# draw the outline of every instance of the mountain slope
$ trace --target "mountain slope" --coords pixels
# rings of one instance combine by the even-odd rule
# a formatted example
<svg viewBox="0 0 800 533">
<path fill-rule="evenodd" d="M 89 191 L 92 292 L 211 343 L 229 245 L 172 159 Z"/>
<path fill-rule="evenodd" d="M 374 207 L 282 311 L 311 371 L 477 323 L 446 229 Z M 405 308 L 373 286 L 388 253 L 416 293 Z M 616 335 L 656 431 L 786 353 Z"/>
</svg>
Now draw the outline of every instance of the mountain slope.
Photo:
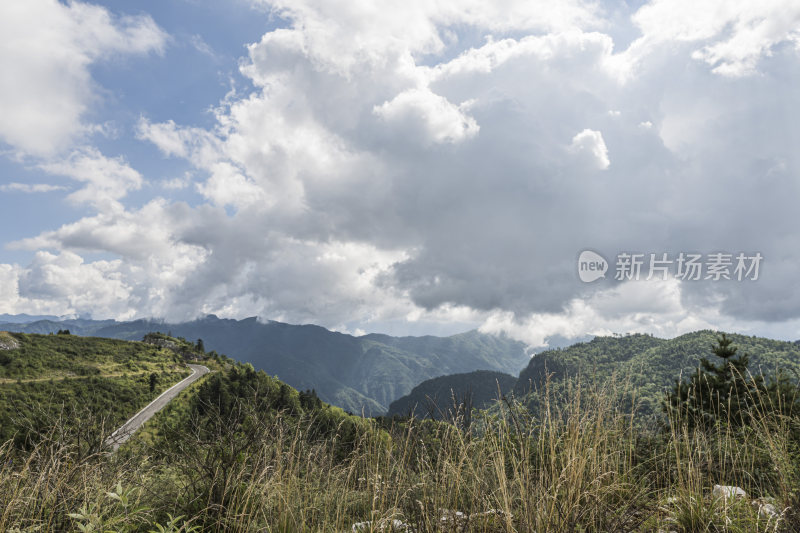
<svg viewBox="0 0 800 533">
<path fill-rule="evenodd" d="M 32 434 L 51 430 L 53 419 L 75 417 L 79 419 L 89 412 L 98 417 L 104 417 L 110 429 L 120 424 L 165 390 L 189 374 L 183 360 L 172 351 L 140 342 L 129 342 L 109 339 L 80 337 L 72 335 L 43 335 L 0 332 L 0 414 L 0 443 L 12 438 L 22 446 Z"/>
<path fill-rule="evenodd" d="M 600 382 L 615 375 L 618 382 L 628 382 L 637 392 L 642 413 L 655 413 L 660 411 L 664 392 L 669 389 L 680 376 L 687 376 L 695 370 L 703 357 L 712 357 L 711 349 L 715 344 L 719 333 L 708 330 L 702 330 L 667 340 L 640 334 L 621 337 L 597 337 L 589 342 L 579 343 L 565 349 L 549 350 L 535 355 L 520 375 L 514 389 L 515 396 L 522 398 L 531 390 L 543 382 L 547 374 L 551 374 L 551 382 L 557 386 L 567 378 L 579 377 L 584 381 Z M 792 379 L 800 378 L 800 346 L 794 343 L 737 334 L 728 334 L 740 353 L 750 353 L 750 372 L 754 374 L 774 375 L 779 368 L 787 371 Z"/>
<path fill-rule="evenodd" d="M 528 362 L 524 344 L 508 338 L 482 334 L 475 331 L 449 337 L 396 337 L 374 334 L 358 337 L 331 331 L 316 325 L 293 325 L 276 322 L 263 323 L 253 318 L 233 320 L 209 316 L 203 319 L 177 324 L 143 320 L 127 322 L 75 320 L 62 322 L 40 321 L 22 325 L 8 325 L 7 330 L 45 332 L 66 328 L 77 334 L 133 340 L 140 340 L 148 332 L 159 331 L 192 340 L 202 339 L 206 349 L 221 352 L 244 362 L 248 362 L 300 390 L 314 389 L 322 400 L 353 412 L 374 415 L 384 413 L 392 401 L 408 393 L 416 385 L 435 376 L 478 370 L 490 370 L 515 374 Z"/>
<path fill-rule="evenodd" d="M 473 407 L 483 409 L 491 402 L 498 398 L 498 386 L 500 395 L 510 392 L 518 379 L 506 373 L 479 370 L 479 371 L 442 376 L 425 381 L 413 388 L 410 393 L 392 402 L 387 413 L 389 416 L 413 414 L 418 417 L 445 418 L 441 416 L 454 408 L 454 403 L 463 401 L 466 395 L 470 393 Z"/>
</svg>

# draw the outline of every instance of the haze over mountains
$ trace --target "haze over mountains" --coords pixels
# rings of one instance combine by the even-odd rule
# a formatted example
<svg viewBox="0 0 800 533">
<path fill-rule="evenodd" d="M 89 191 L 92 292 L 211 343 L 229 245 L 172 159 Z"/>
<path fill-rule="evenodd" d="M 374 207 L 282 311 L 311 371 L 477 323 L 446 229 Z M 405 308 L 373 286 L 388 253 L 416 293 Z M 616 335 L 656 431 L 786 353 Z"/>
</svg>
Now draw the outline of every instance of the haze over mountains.
<svg viewBox="0 0 800 533">
<path fill-rule="evenodd" d="M 410 392 L 414 386 L 435 376 L 478 370 L 491 370 L 517 375 L 529 360 L 524 344 L 506 337 L 482 334 L 474 331 L 448 337 L 395 337 L 379 334 L 370 334 L 359 337 L 331 331 L 316 325 L 292 325 L 272 321 L 264 323 L 252 318 L 241 320 L 221 319 L 212 315 L 199 320 L 176 324 L 147 320 L 127 322 L 79 319 L 0 323 L 0 329 L 30 333 L 49 333 L 68 328 L 72 334 L 140 341 L 147 332 L 160 331 L 193 341 L 202 339 L 206 350 L 215 350 L 264 370 L 300 390 L 315 389 L 321 399 L 355 413 L 374 415 L 385 413 L 392 401 Z"/>
</svg>

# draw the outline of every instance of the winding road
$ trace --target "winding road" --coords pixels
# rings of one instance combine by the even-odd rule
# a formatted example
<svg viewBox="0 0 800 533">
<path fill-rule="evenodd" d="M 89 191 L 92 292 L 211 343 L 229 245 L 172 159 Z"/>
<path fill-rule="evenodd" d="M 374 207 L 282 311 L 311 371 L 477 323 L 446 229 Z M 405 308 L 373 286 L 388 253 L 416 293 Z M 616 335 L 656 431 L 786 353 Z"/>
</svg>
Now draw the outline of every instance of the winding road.
<svg viewBox="0 0 800 533">
<path fill-rule="evenodd" d="M 192 370 L 192 374 L 165 391 L 149 404 L 128 420 L 119 428 L 115 431 L 106 439 L 105 445 L 111 447 L 114 452 L 136 432 L 143 424 L 164 407 L 183 390 L 206 373 L 209 373 L 209 369 L 203 365 L 188 364 L 187 366 Z"/>
</svg>

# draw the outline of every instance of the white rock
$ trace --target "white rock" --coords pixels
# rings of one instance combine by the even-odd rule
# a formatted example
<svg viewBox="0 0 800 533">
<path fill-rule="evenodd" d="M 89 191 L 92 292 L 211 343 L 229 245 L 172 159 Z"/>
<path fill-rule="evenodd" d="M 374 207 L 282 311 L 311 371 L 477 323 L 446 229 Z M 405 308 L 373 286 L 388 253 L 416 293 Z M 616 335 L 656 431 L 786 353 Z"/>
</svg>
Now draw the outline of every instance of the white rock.
<svg viewBox="0 0 800 533">
<path fill-rule="evenodd" d="M 781 516 L 777 509 L 773 504 L 769 502 L 764 499 L 756 499 L 751 502 L 752 506 L 758 509 L 759 516 L 766 519 L 775 521 L 780 520 Z"/>
<path fill-rule="evenodd" d="M 759 506 L 759 514 L 765 517 L 770 518 L 779 519 L 780 515 L 774 505 L 767 503 Z"/>
<path fill-rule="evenodd" d="M 411 529 L 409 525 L 405 523 L 398 519 L 393 519 L 390 524 L 391 524 L 390 531 L 410 531 Z"/>
<path fill-rule="evenodd" d="M 412 532 L 413 530 L 410 525 L 406 524 L 400 520 L 396 519 L 392 519 L 391 521 L 380 523 L 376 529 L 379 531 L 400 532 Z M 354 523 L 351 528 L 353 533 L 357 533 L 365 531 L 370 531 L 372 526 L 372 521 L 366 521 L 364 522 Z"/>
<path fill-rule="evenodd" d="M 441 516 L 440 522 L 457 521 L 462 521 L 467 519 L 467 515 L 460 511 L 455 511 L 443 509 L 441 511 L 442 516 Z"/>
<path fill-rule="evenodd" d="M 744 490 L 740 488 L 735 486 L 731 486 L 715 485 L 712 491 L 712 495 L 716 498 L 721 498 L 725 500 L 732 499 L 747 498 L 747 494 Z"/>
</svg>

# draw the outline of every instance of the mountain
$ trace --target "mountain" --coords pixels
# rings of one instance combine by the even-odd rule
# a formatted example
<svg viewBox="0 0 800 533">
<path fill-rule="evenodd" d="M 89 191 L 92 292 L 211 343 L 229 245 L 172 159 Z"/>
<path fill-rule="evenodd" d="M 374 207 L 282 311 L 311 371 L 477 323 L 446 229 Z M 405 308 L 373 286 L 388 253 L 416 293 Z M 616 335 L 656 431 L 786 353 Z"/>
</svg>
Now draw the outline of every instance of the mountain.
<svg viewBox="0 0 800 533">
<path fill-rule="evenodd" d="M 415 385 L 436 376 L 478 370 L 488 370 L 517 374 L 529 360 L 523 343 L 501 336 L 488 335 L 473 331 L 448 337 L 393 337 L 376 333 L 359 337 L 331 331 L 317 325 L 293 325 L 272 321 L 264 323 L 253 317 L 241 320 L 223 319 L 211 315 L 196 321 L 174 324 L 150 320 L 125 322 L 84 320 L 38 321 L 27 324 L 0 324 L 0 329 L 33 333 L 46 333 L 68 328 L 73 334 L 132 340 L 140 340 L 149 332 L 158 331 L 191 340 L 202 339 L 206 350 L 220 352 L 264 370 L 299 390 L 314 389 L 322 400 L 352 412 L 373 415 L 384 414 L 392 401 L 410 392 Z"/>
<path fill-rule="evenodd" d="M 3 313 L 5 314 L 0 314 L 0 323 L 27 323 L 40 320 L 60 320 L 60 317 L 52 315 L 31 315 L 25 314 L 13 315 Z"/>
<path fill-rule="evenodd" d="M 407 415 L 412 413 L 418 417 L 429 417 L 439 419 L 446 418 L 447 413 L 455 407 L 470 394 L 473 407 L 482 409 L 498 398 L 498 391 L 502 396 L 512 391 L 517 380 L 514 376 L 500 372 L 479 370 L 473 372 L 448 375 L 427 380 L 414 387 L 410 393 L 396 400 L 390 404 L 387 415 Z"/>
<path fill-rule="evenodd" d="M 122 323 L 111 320 L 69 319 L 60 319 L 56 317 L 31 317 L 35 320 L 23 320 L 28 315 L 3 315 L 4 320 L 0 322 L 0 330 L 5 330 L 33 334 L 43 334 L 56 333 L 60 330 L 69 330 L 73 335 L 88 336 L 95 336 L 96 332 L 104 327 Z"/>
<path fill-rule="evenodd" d="M 591 341 L 574 344 L 568 348 L 544 351 L 532 357 L 528 365 L 519 375 L 514 391 L 515 397 L 522 398 L 544 381 L 547 374 L 551 375 L 551 382 L 556 388 L 568 378 L 579 377 L 582 381 L 601 382 L 614 375 L 621 386 L 626 383 L 636 390 L 640 410 L 644 413 L 659 413 L 664 392 L 672 387 L 676 379 L 693 373 L 702 358 L 712 358 L 711 349 L 720 333 L 708 330 L 702 330 L 670 339 L 662 339 L 642 334 L 608 337 L 596 337 Z M 782 369 L 794 380 L 800 379 L 800 347 L 796 343 L 728 333 L 739 353 L 750 353 L 749 371 L 754 374 L 759 373 L 770 376 Z"/>
</svg>

